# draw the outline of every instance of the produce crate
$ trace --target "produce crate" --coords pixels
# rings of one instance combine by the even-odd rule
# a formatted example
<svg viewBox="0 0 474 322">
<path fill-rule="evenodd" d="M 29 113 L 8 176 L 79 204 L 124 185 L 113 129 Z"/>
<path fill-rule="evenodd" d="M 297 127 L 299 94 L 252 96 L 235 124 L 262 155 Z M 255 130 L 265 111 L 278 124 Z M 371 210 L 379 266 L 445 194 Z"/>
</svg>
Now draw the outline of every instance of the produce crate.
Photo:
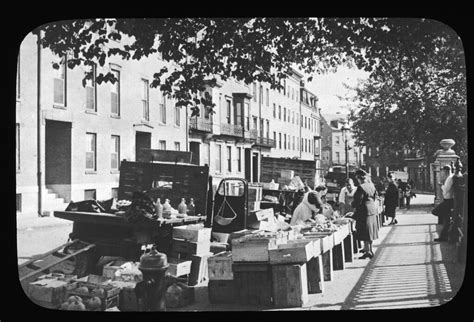
<svg viewBox="0 0 474 322">
<path fill-rule="evenodd" d="M 191 260 L 187 260 L 174 258 L 168 258 L 168 261 L 169 267 L 167 271 L 170 275 L 177 277 L 190 274 L 192 261 Z"/>
<path fill-rule="evenodd" d="M 300 307 L 308 302 L 308 288 L 306 264 L 290 264 L 288 265 L 274 265 L 272 268 L 272 275 L 274 295 L 274 300 L 275 306 L 280 308 L 287 307 Z"/>
<path fill-rule="evenodd" d="M 124 269 L 120 266 L 122 265 L 128 262 L 129 261 L 121 260 L 115 260 L 108 263 L 103 266 L 103 270 L 102 275 L 107 278 L 111 279 L 115 279 L 115 272 L 118 270 Z"/>
<path fill-rule="evenodd" d="M 95 295 L 101 299 L 101 308 L 100 310 L 104 311 L 108 308 L 119 305 L 119 301 L 120 289 L 117 287 L 108 284 L 106 285 L 95 284 L 86 282 L 78 281 L 72 286 L 67 287 L 66 298 L 73 295 L 78 296 L 82 298 L 84 303 Z M 104 289 L 102 296 L 98 295 L 91 294 L 92 289 Z M 87 294 L 78 291 L 78 287 L 87 287 L 89 291 Z"/>
<path fill-rule="evenodd" d="M 172 243 L 172 252 L 189 254 L 192 255 L 202 255 L 206 254 L 210 252 L 210 236 L 209 239 L 205 241 L 196 242 L 192 242 L 173 238 Z"/>
<path fill-rule="evenodd" d="M 232 261 L 232 252 L 228 251 L 208 258 L 208 272 L 210 281 L 215 280 L 233 280 Z"/>
<path fill-rule="evenodd" d="M 119 299 L 119 303 L 118 307 L 120 311 L 138 311 L 139 309 L 137 304 L 137 300 L 136 296 L 135 291 L 136 282 L 111 281 L 107 284 L 109 284 L 120 289 Z"/>
<path fill-rule="evenodd" d="M 201 283 L 206 281 L 209 279 L 208 272 L 208 260 L 214 253 L 209 252 L 199 255 L 193 255 L 185 253 L 172 253 L 173 257 L 177 258 L 191 261 L 191 269 L 188 277 L 187 282 L 189 286 L 194 286 Z"/>
<path fill-rule="evenodd" d="M 240 304 L 253 305 L 273 306 L 272 275 L 272 266 L 265 263 L 233 263 L 234 286 L 235 288 L 236 302 Z"/>
<path fill-rule="evenodd" d="M 252 229 L 260 229 L 260 222 L 271 218 L 274 217 L 274 213 L 272 208 L 268 209 L 256 210 L 249 209 L 249 215 L 247 219 L 247 228 Z"/>
<path fill-rule="evenodd" d="M 269 264 L 304 263 L 308 262 L 316 253 L 314 248 L 314 244 L 312 240 L 301 240 L 297 241 L 292 241 L 286 244 L 280 244 L 277 249 L 269 250 Z"/>
<path fill-rule="evenodd" d="M 269 250 L 277 248 L 276 237 L 263 237 L 248 235 L 237 239 L 232 239 L 232 254 L 233 262 L 268 262 L 269 258 Z"/>
<path fill-rule="evenodd" d="M 184 226 L 179 226 L 173 227 L 172 236 L 173 238 L 192 242 L 196 242 L 211 241 L 211 228 L 205 228 L 200 225 L 186 225 Z"/>
<path fill-rule="evenodd" d="M 234 280 L 209 280 L 208 287 L 208 294 L 210 303 L 215 304 L 230 304 L 235 303 L 236 299 L 236 291 Z"/>
<path fill-rule="evenodd" d="M 60 280 L 55 278 L 43 278 L 39 280 L 31 283 L 29 283 L 27 290 L 28 297 L 35 303 L 43 307 L 50 308 L 56 308 L 60 306 L 66 298 L 67 294 L 67 286 L 73 287 L 77 282 Z"/>
<path fill-rule="evenodd" d="M 194 288 L 180 282 L 174 284 L 179 287 L 180 291 L 176 294 L 172 295 L 168 292 L 171 286 L 168 287 L 165 297 L 166 308 L 178 308 L 186 306 L 192 304 L 194 301 Z"/>
</svg>

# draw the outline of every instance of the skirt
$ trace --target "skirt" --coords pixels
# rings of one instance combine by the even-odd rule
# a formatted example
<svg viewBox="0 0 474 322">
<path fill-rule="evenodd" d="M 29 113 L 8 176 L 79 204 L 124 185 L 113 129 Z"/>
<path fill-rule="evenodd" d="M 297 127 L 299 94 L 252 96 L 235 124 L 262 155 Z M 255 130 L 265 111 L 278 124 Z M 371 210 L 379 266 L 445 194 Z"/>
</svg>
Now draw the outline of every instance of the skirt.
<svg viewBox="0 0 474 322">
<path fill-rule="evenodd" d="M 356 222 L 356 236 L 358 240 L 367 241 L 372 241 L 378 239 L 378 233 L 379 227 L 377 221 L 377 215 L 373 215 L 358 219 Z"/>
<path fill-rule="evenodd" d="M 393 218 L 395 217 L 396 207 L 397 206 L 385 206 L 385 216 Z"/>
</svg>

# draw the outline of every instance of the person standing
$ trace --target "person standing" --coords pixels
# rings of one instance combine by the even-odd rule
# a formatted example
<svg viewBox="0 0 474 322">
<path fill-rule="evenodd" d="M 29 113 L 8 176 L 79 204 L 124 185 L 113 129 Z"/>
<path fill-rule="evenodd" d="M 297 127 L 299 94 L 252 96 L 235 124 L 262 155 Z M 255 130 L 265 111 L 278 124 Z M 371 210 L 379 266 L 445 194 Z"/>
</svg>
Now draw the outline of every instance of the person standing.
<svg viewBox="0 0 474 322">
<path fill-rule="evenodd" d="M 404 196 L 405 194 L 405 199 L 406 209 L 410 209 L 410 203 L 412 196 L 412 192 L 411 190 L 412 186 L 408 183 L 407 182 L 405 189 Z"/>
<path fill-rule="evenodd" d="M 347 180 L 346 178 L 346 184 L 341 190 L 339 194 L 338 202 L 339 202 L 340 215 L 343 216 L 347 213 L 349 212 L 353 212 L 352 203 L 353 201 L 356 188 L 352 179 L 348 178 Z"/>
<path fill-rule="evenodd" d="M 398 222 L 395 217 L 396 217 L 396 208 L 398 204 L 398 193 L 399 195 L 398 189 L 393 179 L 393 175 L 389 173 L 387 177 L 389 183 L 385 192 L 384 202 L 385 208 L 385 215 L 390 218 L 391 218 L 391 223 L 390 221 L 389 225 L 397 224 Z"/>
<path fill-rule="evenodd" d="M 451 216 L 454 205 L 453 176 L 451 166 L 447 165 L 442 168 L 446 178 L 441 188 L 443 196 L 443 200 L 437 207 L 433 209 L 432 213 L 435 215 L 440 216 L 441 222 L 443 226 L 439 236 L 440 237 L 433 240 L 437 241 L 444 242 L 448 241 L 448 235 L 450 227 L 451 221 Z"/>
<path fill-rule="evenodd" d="M 398 193 L 399 191 L 398 198 L 399 200 L 398 205 L 400 208 L 400 209 L 404 208 L 405 195 L 404 192 L 405 188 L 405 184 L 403 183 L 401 179 L 398 179 L 397 181 Z"/>
<path fill-rule="evenodd" d="M 377 192 L 374 184 L 367 180 L 367 173 L 363 170 L 357 170 L 355 173 L 359 185 L 354 195 L 354 200 L 351 205 L 355 208 L 354 217 L 356 221 L 356 234 L 358 239 L 364 242 L 364 255 L 360 257 L 362 259 L 374 257 L 372 246 L 373 240 L 377 240 L 378 236 L 377 209 L 375 204 L 375 200 L 377 196 Z"/>
</svg>

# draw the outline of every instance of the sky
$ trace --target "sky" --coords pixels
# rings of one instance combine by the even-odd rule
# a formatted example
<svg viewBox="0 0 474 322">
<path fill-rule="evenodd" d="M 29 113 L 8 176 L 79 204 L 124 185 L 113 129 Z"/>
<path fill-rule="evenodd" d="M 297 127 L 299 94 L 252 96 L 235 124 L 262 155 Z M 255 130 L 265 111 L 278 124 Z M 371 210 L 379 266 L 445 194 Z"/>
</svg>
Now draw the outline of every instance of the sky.
<svg viewBox="0 0 474 322">
<path fill-rule="evenodd" d="M 319 100 L 318 105 L 321 109 L 321 113 L 325 116 L 336 114 L 338 111 L 342 114 L 348 114 L 348 107 L 354 105 L 350 102 L 340 100 L 337 96 L 342 96 L 353 95 L 354 92 L 344 87 L 343 82 L 351 86 L 355 86 L 359 79 L 363 80 L 368 78 L 369 73 L 358 69 L 341 66 L 335 73 L 319 74 L 313 75 L 313 81 L 307 84 L 308 89 L 315 94 L 316 94 Z"/>
</svg>

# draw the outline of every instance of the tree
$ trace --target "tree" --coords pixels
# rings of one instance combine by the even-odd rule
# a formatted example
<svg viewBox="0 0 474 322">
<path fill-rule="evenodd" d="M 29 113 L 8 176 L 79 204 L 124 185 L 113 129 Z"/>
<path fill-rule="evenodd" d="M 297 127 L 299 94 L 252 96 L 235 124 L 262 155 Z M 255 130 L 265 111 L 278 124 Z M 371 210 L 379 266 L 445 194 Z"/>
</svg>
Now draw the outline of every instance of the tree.
<svg viewBox="0 0 474 322">
<path fill-rule="evenodd" d="M 201 97 L 200 93 L 208 86 L 215 86 L 217 79 L 226 80 L 231 77 L 249 84 L 255 81 L 267 82 L 274 88 L 280 88 L 281 81 L 295 64 L 308 74 L 327 70 L 347 61 L 332 45 L 332 31 L 325 29 L 322 23 L 316 19 L 298 18 L 285 19 L 279 18 L 178 18 L 166 19 L 103 19 L 64 21 L 49 24 L 39 27 L 43 32 L 42 45 L 61 57 L 69 52 L 68 67 L 73 68 L 80 65 L 90 66 L 96 64 L 102 67 L 110 56 L 119 56 L 125 60 L 136 60 L 160 53 L 164 61 L 173 62 L 174 67 L 169 70 L 165 67 L 155 73 L 151 86 L 158 87 L 166 94 L 170 94 L 177 99 L 178 105 L 191 106 L 193 115 L 199 113 L 198 103 L 211 106 L 210 97 Z M 112 73 L 101 73 L 95 78 L 98 83 L 115 81 Z M 92 73 L 87 73 L 83 82 L 92 77 Z"/>
</svg>

